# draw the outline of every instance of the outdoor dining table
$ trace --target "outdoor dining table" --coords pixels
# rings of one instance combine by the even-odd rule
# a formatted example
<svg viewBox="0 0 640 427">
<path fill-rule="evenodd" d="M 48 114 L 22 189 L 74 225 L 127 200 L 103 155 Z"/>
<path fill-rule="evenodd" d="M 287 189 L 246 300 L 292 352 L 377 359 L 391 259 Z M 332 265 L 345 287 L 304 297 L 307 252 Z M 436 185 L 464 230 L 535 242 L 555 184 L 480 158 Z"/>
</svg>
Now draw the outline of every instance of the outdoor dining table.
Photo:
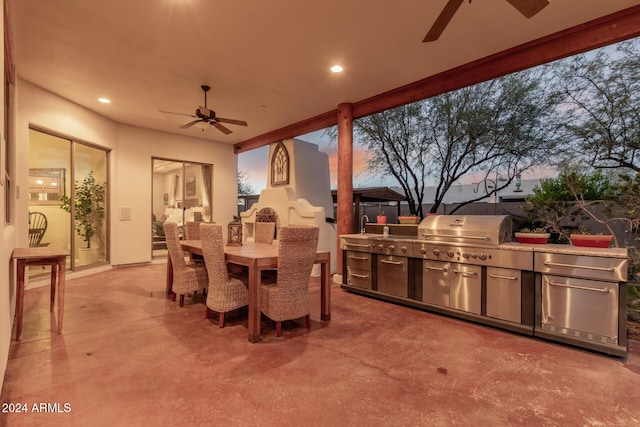
<svg viewBox="0 0 640 427">
<path fill-rule="evenodd" d="M 271 244 L 247 242 L 240 246 L 225 246 L 224 249 L 226 261 L 233 264 L 248 267 L 248 290 L 249 294 L 248 315 L 248 340 L 252 343 L 260 342 L 260 308 L 259 291 L 261 280 L 261 271 L 278 268 L 278 244 Z M 320 264 L 321 278 L 321 320 L 330 322 L 330 299 L 331 295 L 330 278 L 330 251 L 318 251 L 314 263 Z M 198 240 L 182 240 L 181 245 L 183 250 L 195 254 L 202 255 L 202 242 Z M 173 270 L 170 256 L 167 260 L 167 279 L 166 286 L 167 298 L 172 299 L 176 296 L 172 291 L 173 275 Z"/>
</svg>

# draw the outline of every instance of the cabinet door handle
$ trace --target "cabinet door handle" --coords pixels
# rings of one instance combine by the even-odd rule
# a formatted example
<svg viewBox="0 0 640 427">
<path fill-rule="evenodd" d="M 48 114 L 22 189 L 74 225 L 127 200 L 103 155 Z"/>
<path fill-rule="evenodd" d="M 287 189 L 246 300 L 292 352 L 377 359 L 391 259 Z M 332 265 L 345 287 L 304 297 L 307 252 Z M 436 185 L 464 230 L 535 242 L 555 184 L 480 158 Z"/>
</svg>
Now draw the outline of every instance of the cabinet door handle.
<svg viewBox="0 0 640 427">
<path fill-rule="evenodd" d="M 395 261 L 381 260 L 381 263 L 393 265 L 402 265 L 405 264 L 401 261 Z"/>
<path fill-rule="evenodd" d="M 517 277 L 513 276 L 505 276 L 491 273 L 488 275 L 492 278 L 504 279 L 509 280 L 517 280 Z"/>
<path fill-rule="evenodd" d="M 426 271 L 427 270 L 438 271 L 447 272 L 447 269 L 443 267 L 437 267 L 425 266 Z"/>
<path fill-rule="evenodd" d="M 370 245 L 366 244 L 359 244 L 349 243 L 345 243 L 345 246 L 355 247 L 364 248 L 370 248 Z"/>
<path fill-rule="evenodd" d="M 455 269 L 452 270 L 452 271 L 457 274 L 459 274 L 463 276 L 476 276 L 479 274 L 476 272 L 466 272 L 462 271 L 462 272 Z"/>
<path fill-rule="evenodd" d="M 357 278 L 363 279 L 367 279 L 370 277 L 367 275 L 363 275 L 354 273 L 350 273 L 351 276 Z"/>
<path fill-rule="evenodd" d="M 608 293 L 611 291 L 607 288 L 593 288 L 581 286 L 573 285 L 551 281 L 547 282 L 553 286 L 563 287 L 568 288 L 577 289 L 596 292 L 603 293 Z"/>
<path fill-rule="evenodd" d="M 577 265 L 558 263 L 547 261 L 543 261 L 544 265 L 550 267 L 556 267 L 575 268 L 586 269 L 590 270 L 605 271 L 611 272 L 615 271 L 615 268 L 611 267 L 599 267 L 595 266 Z"/>
</svg>

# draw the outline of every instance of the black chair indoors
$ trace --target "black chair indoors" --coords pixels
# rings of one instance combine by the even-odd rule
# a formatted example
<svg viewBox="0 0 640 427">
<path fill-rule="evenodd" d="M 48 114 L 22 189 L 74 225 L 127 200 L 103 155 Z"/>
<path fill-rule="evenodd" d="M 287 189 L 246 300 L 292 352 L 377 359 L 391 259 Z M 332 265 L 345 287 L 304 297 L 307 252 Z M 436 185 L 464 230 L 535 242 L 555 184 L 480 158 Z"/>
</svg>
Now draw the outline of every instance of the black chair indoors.
<svg viewBox="0 0 640 427">
<path fill-rule="evenodd" d="M 42 243 L 43 237 L 47 229 L 48 222 L 46 217 L 43 213 L 37 212 L 29 212 L 29 247 L 37 247 L 48 246 L 48 243 Z"/>
</svg>

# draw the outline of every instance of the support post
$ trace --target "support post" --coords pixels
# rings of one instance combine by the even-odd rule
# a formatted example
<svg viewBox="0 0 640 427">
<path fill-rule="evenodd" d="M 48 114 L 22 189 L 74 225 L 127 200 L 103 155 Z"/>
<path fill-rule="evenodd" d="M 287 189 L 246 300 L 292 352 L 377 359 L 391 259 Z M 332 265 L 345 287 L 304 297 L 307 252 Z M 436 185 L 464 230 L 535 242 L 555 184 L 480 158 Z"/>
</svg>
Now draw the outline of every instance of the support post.
<svg viewBox="0 0 640 427">
<path fill-rule="evenodd" d="M 353 227 L 353 183 L 352 179 L 353 175 L 353 115 L 352 104 L 348 103 L 343 103 L 338 105 L 338 158 L 337 167 L 338 167 L 337 192 L 337 273 L 341 275 L 343 270 L 342 253 L 340 246 L 340 236 L 343 234 L 348 234 L 352 233 Z"/>
</svg>

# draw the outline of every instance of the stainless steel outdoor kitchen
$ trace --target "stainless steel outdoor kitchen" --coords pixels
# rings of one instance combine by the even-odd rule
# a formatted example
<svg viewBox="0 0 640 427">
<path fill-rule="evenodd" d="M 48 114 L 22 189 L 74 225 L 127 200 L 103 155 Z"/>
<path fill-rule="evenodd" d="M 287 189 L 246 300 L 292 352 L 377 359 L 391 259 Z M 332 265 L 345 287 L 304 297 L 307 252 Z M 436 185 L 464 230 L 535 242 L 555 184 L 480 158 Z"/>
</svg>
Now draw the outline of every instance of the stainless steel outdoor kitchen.
<svg viewBox="0 0 640 427">
<path fill-rule="evenodd" d="M 380 227 L 366 225 L 366 232 L 340 236 L 343 253 L 343 289 L 356 293 L 518 333 L 625 358 L 627 351 L 626 297 L 627 275 L 627 250 L 620 248 L 595 248 L 556 244 L 522 244 L 512 241 L 512 223 L 509 215 L 434 215 L 426 217 L 419 225 L 390 226 L 383 234 L 376 233 Z"/>
</svg>

